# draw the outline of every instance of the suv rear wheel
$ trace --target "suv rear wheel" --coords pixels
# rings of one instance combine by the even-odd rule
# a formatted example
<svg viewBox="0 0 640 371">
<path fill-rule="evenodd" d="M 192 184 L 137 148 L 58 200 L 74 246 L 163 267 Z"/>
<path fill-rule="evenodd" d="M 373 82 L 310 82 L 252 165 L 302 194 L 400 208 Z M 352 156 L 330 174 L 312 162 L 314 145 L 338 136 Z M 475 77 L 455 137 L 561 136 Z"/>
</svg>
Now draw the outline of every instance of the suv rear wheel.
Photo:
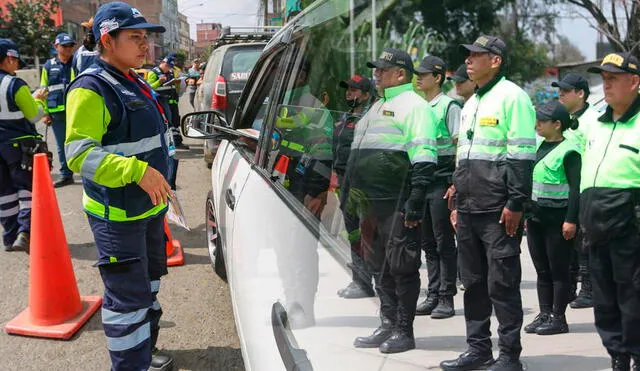
<svg viewBox="0 0 640 371">
<path fill-rule="evenodd" d="M 206 227 L 207 241 L 210 257 L 214 271 L 223 281 L 227 282 L 227 275 L 221 243 L 214 211 L 213 195 L 212 191 L 209 191 L 206 202 Z"/>
</svg>

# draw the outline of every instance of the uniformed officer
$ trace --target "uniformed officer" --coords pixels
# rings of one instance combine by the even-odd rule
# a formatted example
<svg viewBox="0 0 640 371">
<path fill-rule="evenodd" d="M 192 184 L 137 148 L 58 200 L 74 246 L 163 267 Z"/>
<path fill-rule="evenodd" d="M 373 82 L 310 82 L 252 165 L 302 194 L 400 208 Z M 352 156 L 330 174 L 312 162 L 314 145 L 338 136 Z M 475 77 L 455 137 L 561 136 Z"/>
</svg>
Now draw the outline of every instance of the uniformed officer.
<svg viewBox="0 0 640 371">
<path fill-rule="evenodd" d="M 567 109 L 573 118 L 573 126 L 567 129 L 564 133 L 564 137 L 577 143 L 580 151 L 584 151 L 586 126 L 588 121 L 599 116 L 598 112 L 590 106 L 587 102 L 590 92 L 588 81 L 583 77 L 575 73 L 567 73 L 560 81 L 551 83 L 551 86 L 559 88 L 559 100 Z M 575 252 L 573 256 L 572 266 L 578 268 L 572 273 L 573 285 L 570 294 L 576 299 L 570 302 L 570 306 L 575 309 L 592 307 L 592 292 L 590 276 L 588 268 L 588 251 L 585 250 L 579 232 L 578 237 L 574 239 Z M 575 298 L 578 275 L 580 276 L 581 286 L 579 293 Z"/>
<path fill-rule="evenodd" d="M 361 242 L 374 276 L 376 291 L 380 299 L 381 325 L 371 336 L 355 338 L 355 346 L 365 348 L 378 347 L 382 353 L 396 353 L 415 348 L 413 324 L 420 287 L 419 269 L 420 265 L 419 224 L 423 217 L 426 187 L 433 181 L 437 159 L 435 114 L 429 104 L 413 90 L 412 77 L 414 72 L 410 55 L 404 51 L 390 48 L 384 50 L 378 60 L 366 63 L 368 67 L 375 69 L 376 86 L 381 97 L 357 124 L 349 162 L 348 177 L 350 181 L 349 202 L 356 203 L 360 218 Z"/>
<path fill-rule="evenodd" d="M 368 110 L 372 100 L 374 86 L 369 78 L 358 75 L 354 75 L 347 80 L 341 81 L 339 85 L 346 90 L 345 100 L 350 110 L 343 115 L 335 125 L 333 132 L 333 170 L 337 182 L 337 186 L 342 196 L 348 195 L 349 185 L 345 178 L 348 162 L 357 122 Z M 348 299 L 352 298 L 373 297 L 375 294 L 372 283 L 372 274 L 363 257 L 360 239 L 360 233 L 358 216 L 346 207 L 346 198 L 342 197 L 344 201 L 340 204 L 343 214 L 351 250 L 352 261 L 350 267 L 352 271 L 352 282 L 338 291 L 338 295 Z"/>
<path fill-rule="evenodd" d="M 93 64 L 98 56 L 98 51 L 95 50 L 96 42 L 92 29 L 93 23 L 93 18 L 90 18 L 88 21 L 81 24 L 85 32 L 85 36 L 83 40 L 83 44 L 74 53 L 72 65 L 76 76 Z"/>
<path fill-rule="evenodd" d="M 148 32 L 165 32 L 164 27 L 148 23 L 139 11 L 123 2 L 112 2 L 101 5 L 94 18 L 93 33 L 99 37 L 98 48 L 100 56 L 92 67 L 84 71 L 69 87 L 68 100 L 68 133 L 65 147 L 70 167 L 82 175 L 84 188 L 83 203 L 95 240 L 98 252 L 98 266 L 105 288 L 102 319 L 113 370 L 169 370 L 172 366 L 171 358 L 157 354 L 156 345 L 162 311 L 157 295 L 160 287 L 160 277 L 167 274 L 163 225 L 170 188 L 166 180 L 168 169 L 168 133 L 164 111 L 155 98 L 155 91 L 131 69 L 141 65 L 148 50 Z"/>
<path fill-rule="evenodd" d="M 448 80 L 454 81 L 457 95 L 463 98 L 463 102 L 466 103 L 473 94 L 474 94 L 476 85 L 473 81 L 469 79 L 467 72 L 467 68 L 466 64 L 462 64 L 456 69 L 455 73 L 451 76 L 447 77 Z"/>
<path fill-rule="evenodd" d="M 531 207 L 527 212 L 526 222 L 528 247 L 537 273 L 537 291 L 540 309 L 540 313 L 530 325 L 525 326 L 525 332 L 541 335 L 550 335 L 569 332 L 569 328 L 565 316 L 566 308 L 569 302 L 569 290 L 571 286 L 570 267 L 574 241 L 576 236 L 579 205 L 579 192 L 581 161 L 578 144 L 572 140 L 564 138 L 563 133 L 573 124 L 568 110 L 557 100 L 552 100 L 536 109 L 536 132 L 545 140 L 539 143 L 533 174 L 533 183 Z"/>
<path fill-rule="evenodd" d="M 73 183 L 73 172 L 68 168 L 65 156 L 64 146 L 66 130 L 66 114 L 65 110 L 66 88 L 75 77 L 75 73 L 72 67 L 72 63 L 73 49 L 76 43 L 74 39 L 69 35 L 65 33 L 61 33 L 56 36 L 54 46 L 57 52 L 57 56 L 47 61 L 43 67 L 41 74 L 41 88 L 48 88 L 47 111 L 48 115 L 45 118 L 45 124 L 51 125 L 56 141 L 58 158 L 61 165 L 60 173 L 61 177 L 54 183 L 54 187 L 62 187 Z"/>
<path fill-rule="evenodd" d="M 183 143 L 183 139 L 180 130 L 180 118 L 178 106 L 178 101 L 179 97 L 178 92 L 179 81 L 175 81 L 167 85 L 164 85 L 168 82 L 175 79 L 174 69 L 176 62 L 173 56 L 169 55 L 164 58 L 160 64 L 149 71 L 147 75 L 147 81 L 160 95 L 165 97 L 168 101 L 170 110 L 169 118 L 171 126 L 171 131 L 175 142 L 176 148 L 185 149 L 190 149 L 187 145 Z"/>
<path fill-rule="evenodd" d="M 491 36 L 480 36 L 473 44 L 461 46 L 469 53 L 466 59 L 468 76 L 478 85 L 478 90 L 463 107 L 454 181 L 457 211 L 451 214 L 457 218 L 457 239 L 461 280 L 465 287 L 464 302 L 468 349 L 459 358 L 442 362 L 441 367 L 445 370 L 464 370 L 488 367 L 492 371 L 522 370 L 520 359 L 521 348 L 520 333 L 523 317 L 520 283 L 521 279 L 520 248 L 522 233 L 522 210 L 531 193 L 532 172 L 536 149 L 535 130 L 535 111 L 527 94 L 519 87 L 505 78 L 502 68 L 507 54 L 506 44 L 501 39 Z M 500 355 L 495 364 L 492 354 L 490 323 L 493 308 L 499 323 L 498 330 Z"/>
<path fill-rule="evenodd" d="M 27 166 L 30 159 L 24 157 L 33 155 L 28 150 L 35 150 L 37 145 L 42 145 L 41 137 L 36 130 L 35 125 L 44 115 L 46 92 L 42 89 L 37 90 L 32 97 L 26 83 L 21 79 L 15 76 L 15 71 L 24 66 L 16 44 L 8 39 L 0 39 L 0 222 L 4 230 L 3 235 L 3 243 L 5 251 L 24 250 L 28 251 L 29 247 L 32 179 L 32 170 Z"/>
<path fill-rule="evenodd" d="M 436 126 L 438 162 L 434 181 L 427 190 L 426 203 L 427 207 L 424 219 L 422 223 L 422 247 L 425 252 L 429 282 L 427 297 L 417 308 L 417 315 L 430 315 L 435 319 L 442 319 L 452 317 L 455 313 L 453 298 L 456 294 L 457 256 L 455 241 L 455 233 L 449 220 L 450 212 L 447 199 L 443 197 L 452 183 L 452 177 L 455 167 L 455 147 L 458 137 L 461 107 L 457 101 L 443 93 L 441 88 L 446 76 L 446 64 L 442 59 L 436 56 L 426 56 L 415 70 L 418 75 L 417 88 L 423 92 L 427 100 L 435 112 L 436 118 Z"/>
<path fill-rule="evenodd" d="M 596 327 L 604 345 L 612 359 L 612 370 L 617 371 L 630 370 L 630 357 L 634 360 L 633 370 L 640 369 L 640 228 L 640 134 L 640 98 L 638 94 L 640 83 L 640 65 L 637 58 L 628 53 L 614 53 L 606 56 L 599 67 L 592 67 L 588 71 L 602 75 L 605 99 L 608 105 L 604 114 L 598 118 L 587 121 L 586 143 L 581 178 L 580 220 L 586 246 L 590 254 L 590 269 L 593 286 L 593 301 Z"/>
</svg>

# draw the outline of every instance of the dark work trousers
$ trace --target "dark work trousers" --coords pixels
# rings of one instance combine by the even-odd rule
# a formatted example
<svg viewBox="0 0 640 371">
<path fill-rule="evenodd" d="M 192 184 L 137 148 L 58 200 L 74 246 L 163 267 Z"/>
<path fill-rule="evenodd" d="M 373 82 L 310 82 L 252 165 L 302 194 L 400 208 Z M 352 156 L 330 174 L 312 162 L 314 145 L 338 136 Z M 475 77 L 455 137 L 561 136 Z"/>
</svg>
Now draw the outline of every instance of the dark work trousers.
<svg viewBox="0 0 640 371">
<path fill-rule="evenodd" d="M 372 280 L 372 274 L 363 256 L 362 245 L 360 236 L 359 221 L 358 217 L 346 211 L 344 207 L 342 207 L 346 230 L 348 234 L 349 241 L 351 248 L 351 254 L 352 262 L 350 267 L 352 271 L 352 276 L 353 282 L 357 283 L 362 289 L 373 289 Z"/>
<path fill-rule="evenodd" d="M 66 134 L 66 111 L 51 113 L 52 122 L 51 126 L 53 131 L 56 143 L 57 149 L 58 160 L 61 165 L 60 172 L 61 176 L 67 178 L 72 176 L 73 172 L 68 168 L 65 155 L 64 146 Z"/>
<path fill-rule="evenodd" d="M 171 130 L 176 145 L 182 145 L 183 139 L 180 130 L 180 121 L 179 108 L 178 104 L 171 103 L 169 104 L 170 110 L 170 118 L 169 118 L 171 126 Z"/>
<path fill-rule="evenodd" d="M 574 240 L 565 240 L 562 234 L 562 221 L 543 223 L 530 218 L 527 222 L 527 238 L 530 254 L 537 273 L 537 293 L 541 312 L 564 315 L 568 304 L 571 284 L 570 267 Z"/>
<path fill-rule="evenodd" d="M 590 269 L 593 287 L 593 295 L 595 319 L 595 324 L 604 346 L 611 353 L 624 353 L 639 357 L 640 353 L 640 235 L 635 230 L 629 235 L 624 237 L 616 238 L 604 243 L 594 243 L 587 246 L 590 254 Z"/>
<path fill-rule="evenodd" d="M 572 280 L 575 274 L 575 282 L 579 276 L 582 285 L 585 285 L 585 282 L 590 280 L 589 263 L 589 253 L 585 246 L 584 240 L 579 225 L 578 230 L 575 240 L 574 238 L 574 248 L 575 266 L 576 267 L 572 266 Z M 577 281 L 575 286 L 577 288 Z M 572 265 L 574 264 L 572 261 Z"/>
<path fill-rule="evenodd" d="M 372 271 L 375 283 L 375 289 L 380 299 L 381 311 L 381 316 L 390 320 L 395 327 L 413 336 L 413 321 L 415 317 L 416 306 L 420 288 L 419 266 L 420 254 L 416 254 L 417 262 L 415 272 L 399 275 L 392 275 L 389 268 L 389 263 L 386 257 L 391 240 L 399 236 L 403 231 L 404 218 L 399 211 L 399 201 L 384 201 L 368 200 L 368 206 L 361 215 L 360 222 L 362 248 L 364 252 L 365 259 Z"/>
<path fill-rule="evenodd" d="M 17 143 L 5 143 L 0 145 L 0 223 L 3 228 L 3 242 L 5 246 L 11 246 L 15 241 L 19 233 L 23 232 L 30 233 L 32 185 L 32 172 L 21 169 L 22 151 Z"/>
<path fill-rule="evenodd" d="M 520 245 L 523 227 L 519 227 L 515 237 L 510 237 L 506 234 L 504 225 L 499 223 L 500 213 L 471 214 L 458 212 L 457 221 L 458 259 L 462 282 L 465 287 L 464 298 L 464 310 L 467 334 L 467 342 L 471 351 L 482 354 L 491 354 L 492 348 L 490 326 L 490 319 L 493 307 L 499 323 L 498 331 L 500 352 L 512 357 L 519 357 L 522 349 L 520 333 L 523 320 L 523 313 L 520 289 L 521 276 Z"/>
<path fill-rule="evenodd" d="M 428 296 L 456 296 L 457 254 L 455 242 L 455 232 L 450 221 L 450 211 L 448 207 L 448 200 L 443 198 L 448 186 L 444 185 L 432 187 L 428 190 L 426 200 L 426 210 L 422 225 L 422 248 L 425 252 L 428 277 Z"/>
<path fill-rule="evenodd" d="M 115 222 L 105 221 L 90 215 L 88 217 L 98 251 L 98 266 L 105 288 L 102 309 L 102 320 L 112 364 L 112 371 L 129 370 L 147 370 L 150 366 L 152 351 L 158 338 L 160 318 L 162 314 L 161 306 L 156 297 L 160 287 L 160 277 L 167 274 L 164 226 L 164 213 L 150 218 L 131 222 Z"/>
</svg>

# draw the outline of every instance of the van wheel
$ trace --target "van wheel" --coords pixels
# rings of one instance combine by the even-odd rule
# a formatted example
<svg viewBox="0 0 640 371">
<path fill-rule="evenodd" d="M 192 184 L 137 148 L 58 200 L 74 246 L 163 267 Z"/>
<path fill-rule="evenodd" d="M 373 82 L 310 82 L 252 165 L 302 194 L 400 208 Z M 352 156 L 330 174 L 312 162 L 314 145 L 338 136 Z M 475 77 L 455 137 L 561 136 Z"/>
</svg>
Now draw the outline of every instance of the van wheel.
<svg viewBox="0 0 640 371">
<path fill-rule="evenodd" d="M 216 221 L 214 209 L 213 196 L 212 191 L 208 192 L 206 204 L 206 222 L 207 220 L 206 229 L 207 241 L 210 257 L 214 271 L 223 281 L 227 282 L 227 276 L 223 253 L 222 251 L 220 237 L 218 233 L 217 223 Z"/>
</svg>

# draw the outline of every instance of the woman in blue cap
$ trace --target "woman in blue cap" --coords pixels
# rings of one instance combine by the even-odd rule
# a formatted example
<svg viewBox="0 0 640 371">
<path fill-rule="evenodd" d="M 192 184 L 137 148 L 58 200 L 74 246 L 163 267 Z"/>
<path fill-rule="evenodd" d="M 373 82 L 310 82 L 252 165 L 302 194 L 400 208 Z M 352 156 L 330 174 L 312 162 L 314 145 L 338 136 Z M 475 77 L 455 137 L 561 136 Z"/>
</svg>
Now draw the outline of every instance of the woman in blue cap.
<svg viewBox="0 0 640 371">
<path fill-rule="evenodd" d="M 38 89 L 32 97 L 28 85 L 21 79 L 15 76 L 15 72 L 25 64 L 20 57 L 17 44 L 8 39 L 0 39 L 0 223 L 3 228 L 3 243 L 5 251 L 22 250 L 28 251 L 29 247 L 32 180 L 32 174 L 29 163 L 32 157 L 24 158 L 24 153 L 33 149 L 40 148 L 46 151 L 46 147 L 36 129 L 35 125 L 44 115 L 46 93 L 44 89 Z"/>
<path fill-rule="evenodd" d="M 134 72 L 133 68 L 141 66 L 148 51 L 148 32 L 165 32 L 164 27 L 148 23 L 139 11 L 123 2 L 111 2 L 101 6 L 94 17 L 93 32 L 97 39 L 100 56 L 95 63 L 74 81 L 69 89 L 67 103 L 67 133 L 65 149 L 70 169 L 82 175 L 84 188 L 83 205 L 93 232 L 98 252 L 98 266 L 105 287 L 102 318 L 113 370 L 168 370 L 172 368 L 172 358 L 158 354 L 155 347 L 159 330 L 159 322 L 162 311 L 157 298 L 161 277 L 167 273 L 163 224 L 170 187 L 166 180 L 168 157 L 167 121 L 163 110 L 149 85 Z"/>
</svg>

